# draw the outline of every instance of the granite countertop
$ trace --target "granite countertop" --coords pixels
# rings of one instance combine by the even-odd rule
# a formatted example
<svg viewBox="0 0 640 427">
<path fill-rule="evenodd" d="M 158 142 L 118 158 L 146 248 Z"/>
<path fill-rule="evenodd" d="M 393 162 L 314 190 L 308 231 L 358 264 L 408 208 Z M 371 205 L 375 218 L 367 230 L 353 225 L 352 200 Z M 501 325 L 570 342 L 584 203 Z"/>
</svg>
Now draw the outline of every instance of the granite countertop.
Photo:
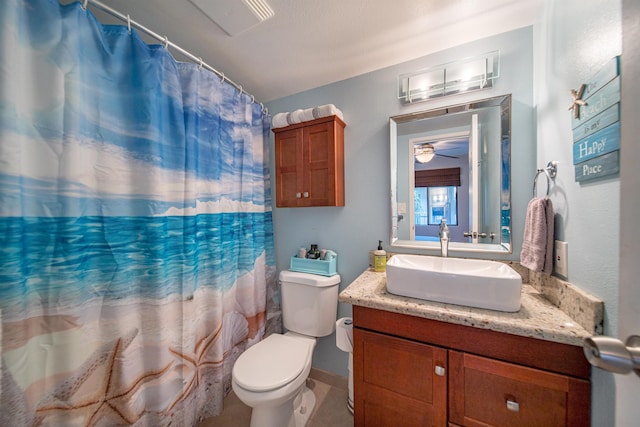
<svg viewBox="0 0 640 427">
<path fill-rule="evenodd" d="M 436 320 L 450 323 L 463 325 L 572 345 L 581 346 L 584 338 L 592 336 L 594 332 L 589 332 L 552 303 L 533 287 L 523 283 L 522 290 L 521 307 L 518 312 L 510 313 L 441 303 L 400 296 L 388 293 L 386 289 L 386 274 L 374 272 L 370 269 L 364 272 L 339 294 L 340 302 Z"/>
</svg>

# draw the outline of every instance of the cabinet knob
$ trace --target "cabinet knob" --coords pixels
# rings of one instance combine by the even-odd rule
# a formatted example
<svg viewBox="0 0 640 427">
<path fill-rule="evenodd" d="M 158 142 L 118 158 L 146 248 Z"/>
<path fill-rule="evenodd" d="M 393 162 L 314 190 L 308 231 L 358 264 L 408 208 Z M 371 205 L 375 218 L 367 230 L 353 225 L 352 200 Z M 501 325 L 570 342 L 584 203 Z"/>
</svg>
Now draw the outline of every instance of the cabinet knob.
<svg viewBox="0 0 640 427">
<path fill-rule="evenodd" d="M 309 192 L 304 192 L 303 195 L 306 199 L 307 198 L 309 197 Z"/>
<path fill-rule="evenodd" d="M 301 198 L 301 193 L 299 192 L 296 193 L 296 198 Z"/>
<path fill-rule="evenodd" d="M 446 372 L 445 368 L 437 365 L 435 368 L 435 374 L 439 376 L 445 376 Z"/>
<path fill-rule="evenodd" d="M 519 412 L 519 403 L 512 400 L 507 400 L 506 403 L 507 409 L 510 410 L 508 411 Z"/>
</svg>

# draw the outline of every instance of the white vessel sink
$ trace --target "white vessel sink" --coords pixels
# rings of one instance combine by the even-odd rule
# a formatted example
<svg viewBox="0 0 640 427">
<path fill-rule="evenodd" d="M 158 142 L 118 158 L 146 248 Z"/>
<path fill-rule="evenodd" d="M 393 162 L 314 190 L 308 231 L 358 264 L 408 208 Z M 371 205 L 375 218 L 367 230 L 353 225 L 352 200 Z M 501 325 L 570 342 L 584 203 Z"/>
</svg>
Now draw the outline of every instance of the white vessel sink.
<svg viewBox="0 0 640 427">
<path fill-rule="evenodd" d="M 522 283 L 521 276 L 508 265 L 496 261 L 399 254 L 393 256 L 387 264 L 387 291 L 392 294 L 445 303 L 509 312 L 514 312 L 520 310 L 521 287 Z"/>
</svg>

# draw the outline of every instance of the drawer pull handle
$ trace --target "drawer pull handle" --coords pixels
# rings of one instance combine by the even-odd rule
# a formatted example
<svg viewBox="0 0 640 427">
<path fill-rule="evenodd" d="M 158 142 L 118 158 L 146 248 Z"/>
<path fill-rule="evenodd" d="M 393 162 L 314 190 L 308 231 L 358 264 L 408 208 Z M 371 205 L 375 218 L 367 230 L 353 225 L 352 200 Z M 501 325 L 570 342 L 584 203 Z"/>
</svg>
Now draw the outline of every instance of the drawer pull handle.
<svg viewBox="0 0 640 427">
<path fill-rule="evenodd" d="M 519 403 L 512 400 L 507 400 L 506 405 L 507 403 L 507 408 L 509 411 L 518 412 L 519 412 Z"/>
<path fill-rule="evenodd" d="M 440 366 L 436 366 L 435 369 L 435 371 L 436 375 L 441 376 L 445 376 L 446 371 L 444 367 Z"/>
<path fill-rule="evenodd" d="M 296 193 L 296 198 L 301 198 L 301 193 L 299 192 Z"/>
<path fill-rule="evenodd" d="M 304 192 L 303 194 L 304 198 L 308 198 L 309 196 L 309 192 Z"/>
</svg>

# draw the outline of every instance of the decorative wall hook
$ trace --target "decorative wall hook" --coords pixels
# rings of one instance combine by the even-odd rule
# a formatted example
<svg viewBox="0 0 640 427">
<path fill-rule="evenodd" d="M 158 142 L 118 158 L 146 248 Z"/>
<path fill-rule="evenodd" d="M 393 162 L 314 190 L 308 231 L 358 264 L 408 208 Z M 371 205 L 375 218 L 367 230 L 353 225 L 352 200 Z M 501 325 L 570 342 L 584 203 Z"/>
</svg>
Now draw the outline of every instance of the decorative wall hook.
<svg viewBox="0 0 640 427">
<path fill-rule="evenodd" d="M 573 110 L 574 118 L 578 119 L 580 115 L 580 106 L 583 106 L 587 104 L 586 101 L 582 100 L 582 97 L 584 93 L 586 86 L 585 84 L 582 84 L 578 91 L 571 88 L 570 93 L 573 98 L 573 103 L 569 106 L 568 110 Z"/>
</svg>

